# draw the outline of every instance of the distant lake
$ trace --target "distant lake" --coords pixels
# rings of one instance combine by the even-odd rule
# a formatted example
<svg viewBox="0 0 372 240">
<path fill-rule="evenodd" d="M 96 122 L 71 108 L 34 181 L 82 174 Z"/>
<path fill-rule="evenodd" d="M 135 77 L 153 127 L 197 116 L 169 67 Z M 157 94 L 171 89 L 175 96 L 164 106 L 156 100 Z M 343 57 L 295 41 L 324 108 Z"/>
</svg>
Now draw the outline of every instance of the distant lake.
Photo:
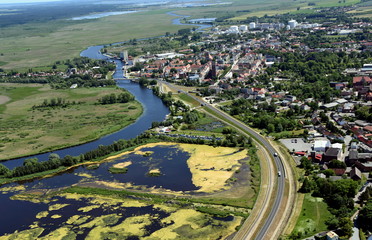
<svg viewBox="0 0 372 240">
<path fill-rule="evenodd" d="M 105 17 L 109 16 L 120 15 L 131 13 L 138 12 L 136 11 L 119 11 L 115 12 L 107 12 L 94 14 L 71 18 L 70 20 L 76 20 L 74 21 L 81 20 L 92 19 L 96 19 Z"/>
</svg>

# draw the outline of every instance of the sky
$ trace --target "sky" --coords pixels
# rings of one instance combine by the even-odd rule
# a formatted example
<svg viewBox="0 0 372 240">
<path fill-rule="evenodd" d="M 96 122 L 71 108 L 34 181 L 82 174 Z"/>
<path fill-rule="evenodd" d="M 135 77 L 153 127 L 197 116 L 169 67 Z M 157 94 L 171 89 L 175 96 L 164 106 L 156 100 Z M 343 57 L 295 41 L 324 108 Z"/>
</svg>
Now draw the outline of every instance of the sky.
<svg viewBox="0 0 372 240">
<path fill-rule="evenodd" d="M 60 1 L 62 0 L 0 0 L 0 4 L 5 4 L 20 3 L 29 3 L 44 2 Z"/>
</svg>

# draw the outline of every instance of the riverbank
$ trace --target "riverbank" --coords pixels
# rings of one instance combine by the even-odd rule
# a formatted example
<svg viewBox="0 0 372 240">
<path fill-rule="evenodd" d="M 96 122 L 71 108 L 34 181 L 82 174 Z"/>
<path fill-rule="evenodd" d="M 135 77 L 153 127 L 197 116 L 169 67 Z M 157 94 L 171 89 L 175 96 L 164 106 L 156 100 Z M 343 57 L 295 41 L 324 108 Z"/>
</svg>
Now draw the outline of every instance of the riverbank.
<svg viewBox="0 0 372 240">
<path fill-rule="evenodd" d="M 112 94 L 121 94 L 123 90 L 115 88 L 92 88 L 62 89 L 55 90 L 46 85 L 36 84 L 8 84 L 0 84 L 0 91 L 1 95 L 6 96 L 11 100 L 1 105 L 2 127 L 1 125 L 2 137 L 0 147 L 1 154 L 0 161 L 52 151 L 82 144 L 90 142 L 117 131 L 133 123 L 140 117 L 143 112 L 143 108 L 138 101 L 131 101 L 127 103 L 106 104 L 106 105 L 99 104 L 98 100 L 104 96 Z M 45 102 L 58 101 L 59 98 L 61 102 L 61 106 L 42 106 Z"/>
</svg>

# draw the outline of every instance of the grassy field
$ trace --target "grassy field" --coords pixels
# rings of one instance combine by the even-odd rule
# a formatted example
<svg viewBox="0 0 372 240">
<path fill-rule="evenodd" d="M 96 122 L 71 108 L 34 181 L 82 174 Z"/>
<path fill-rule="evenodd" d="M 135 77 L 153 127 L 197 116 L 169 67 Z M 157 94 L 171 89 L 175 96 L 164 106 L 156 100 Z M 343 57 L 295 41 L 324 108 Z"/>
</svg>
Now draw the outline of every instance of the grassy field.
<svg viewBox="0 0 372 240">
<path fill-rule="evenodd" d="M 4 69 L 14 69 L 25 70 L 32 67 L 50 65 L 58 60 L 63 60 L 79 56 L 80 52 L 91 45 L 108 44 L 138 38 L 142 38 L 163 35 L 167 32 L 174 32 L 188 26 L 182 26 L 172 25 L 171 20 L 176 18 L 166 14 L 167 10 L 160 10 L 146 11 L 122 15 L 112 16 L 80 23 L 72 21 L 54 21 L 43 23 L 19 25 L 1 29 L 0 39 L 1 43 L 0 54 L 0 63 Z"/>
<path fill-rule="evenodd" d="M 7 159 L 36 153 L 45 152 L 50 150 L 78 144 L 93 140 L 112 132 L 116 131 L 133 122 L 142 112 L 142 106 L 137 102 L 131 102 L 124 104 L 118 104 L 104 105 L 96 104 L 98 99 L 105 95 L 112 93 L 119 93 L 123 90 L 115 88 L 90 88 L 59 90 L 52 90 L 49 86 L 36 84 L 29 85 L 11 84 L 0 84 L 0 95 L 9 97 L 10 101 L 0 105 L 0 118 L 1 122 L 0 135 L 0 147 L 1 155 L 0 159 Z M 50 99 L 59 97 L 71 102 L 74 101 L 79 104 L 69 106 L 65 108 L 60 107 L 52 108 L 32 109 L 33 106 L 42 104 L 45 99 L 52 100 Z"/>
<path fill-rule="evenodd" d="M 293 232 L 302 232 L 304 238 L 305 237 L 311 236 L 316 233 L 327 230 L 325 223 L 325 219 L 326 220 L 333 215 L 327 210 L 327 204 L 323 202 L 322 198 L 313 198 L 310 194 L 306 194 L 303 203 L 301 212 L 296 225 Z"/>
<path fill-rule="evenodd" d="M 264 1 L 254 0 L 250 1 L 238 0 L 233 1 L 228 1 L 233 3 L 232 4 L 226 5 L 215 6 L 193 9 L 195 8 L 178 10 L 177 13 L 181 14 L 190 15 L 193 17 L 221 17 L 230 16 L 229 20 L 237 21 L 244 20 L 249 17 L 258 16 L 256 17 L 261 17 L 267 14 L 269 16 L 278 14 L 291 13 L 301 12 L 306 11 L 311 11 L 312 8 L 328 7 L 341 6 L 347 6 L 355 4 L 361 2 L 358 0 L 346 0 L 345 2 L 336 0 L 316 0 L 304 1 L 282 0 L 268 0 Z M 308 3 L 315 3 L 315 6 L 309 6 Z"/>
</svg>

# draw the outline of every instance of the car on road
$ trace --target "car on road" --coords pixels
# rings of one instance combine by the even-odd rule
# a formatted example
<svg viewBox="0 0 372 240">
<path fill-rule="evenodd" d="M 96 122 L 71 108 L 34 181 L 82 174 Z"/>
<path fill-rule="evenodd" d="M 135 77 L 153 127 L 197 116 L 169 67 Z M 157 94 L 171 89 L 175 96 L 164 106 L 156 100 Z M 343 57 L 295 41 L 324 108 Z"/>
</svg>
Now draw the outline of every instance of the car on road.
<svg viewBox="0 0 372 240">
<path fill-rule="evenodd" d="M 278 154 L 276 152 L 273 154 L 275 158 L 276 156 L 277 158 Z"/>
<path fill-rule="evenodd" d="M 281 171 L 278 171 L 278 177 L 281 177 Z"/>
</svg>

